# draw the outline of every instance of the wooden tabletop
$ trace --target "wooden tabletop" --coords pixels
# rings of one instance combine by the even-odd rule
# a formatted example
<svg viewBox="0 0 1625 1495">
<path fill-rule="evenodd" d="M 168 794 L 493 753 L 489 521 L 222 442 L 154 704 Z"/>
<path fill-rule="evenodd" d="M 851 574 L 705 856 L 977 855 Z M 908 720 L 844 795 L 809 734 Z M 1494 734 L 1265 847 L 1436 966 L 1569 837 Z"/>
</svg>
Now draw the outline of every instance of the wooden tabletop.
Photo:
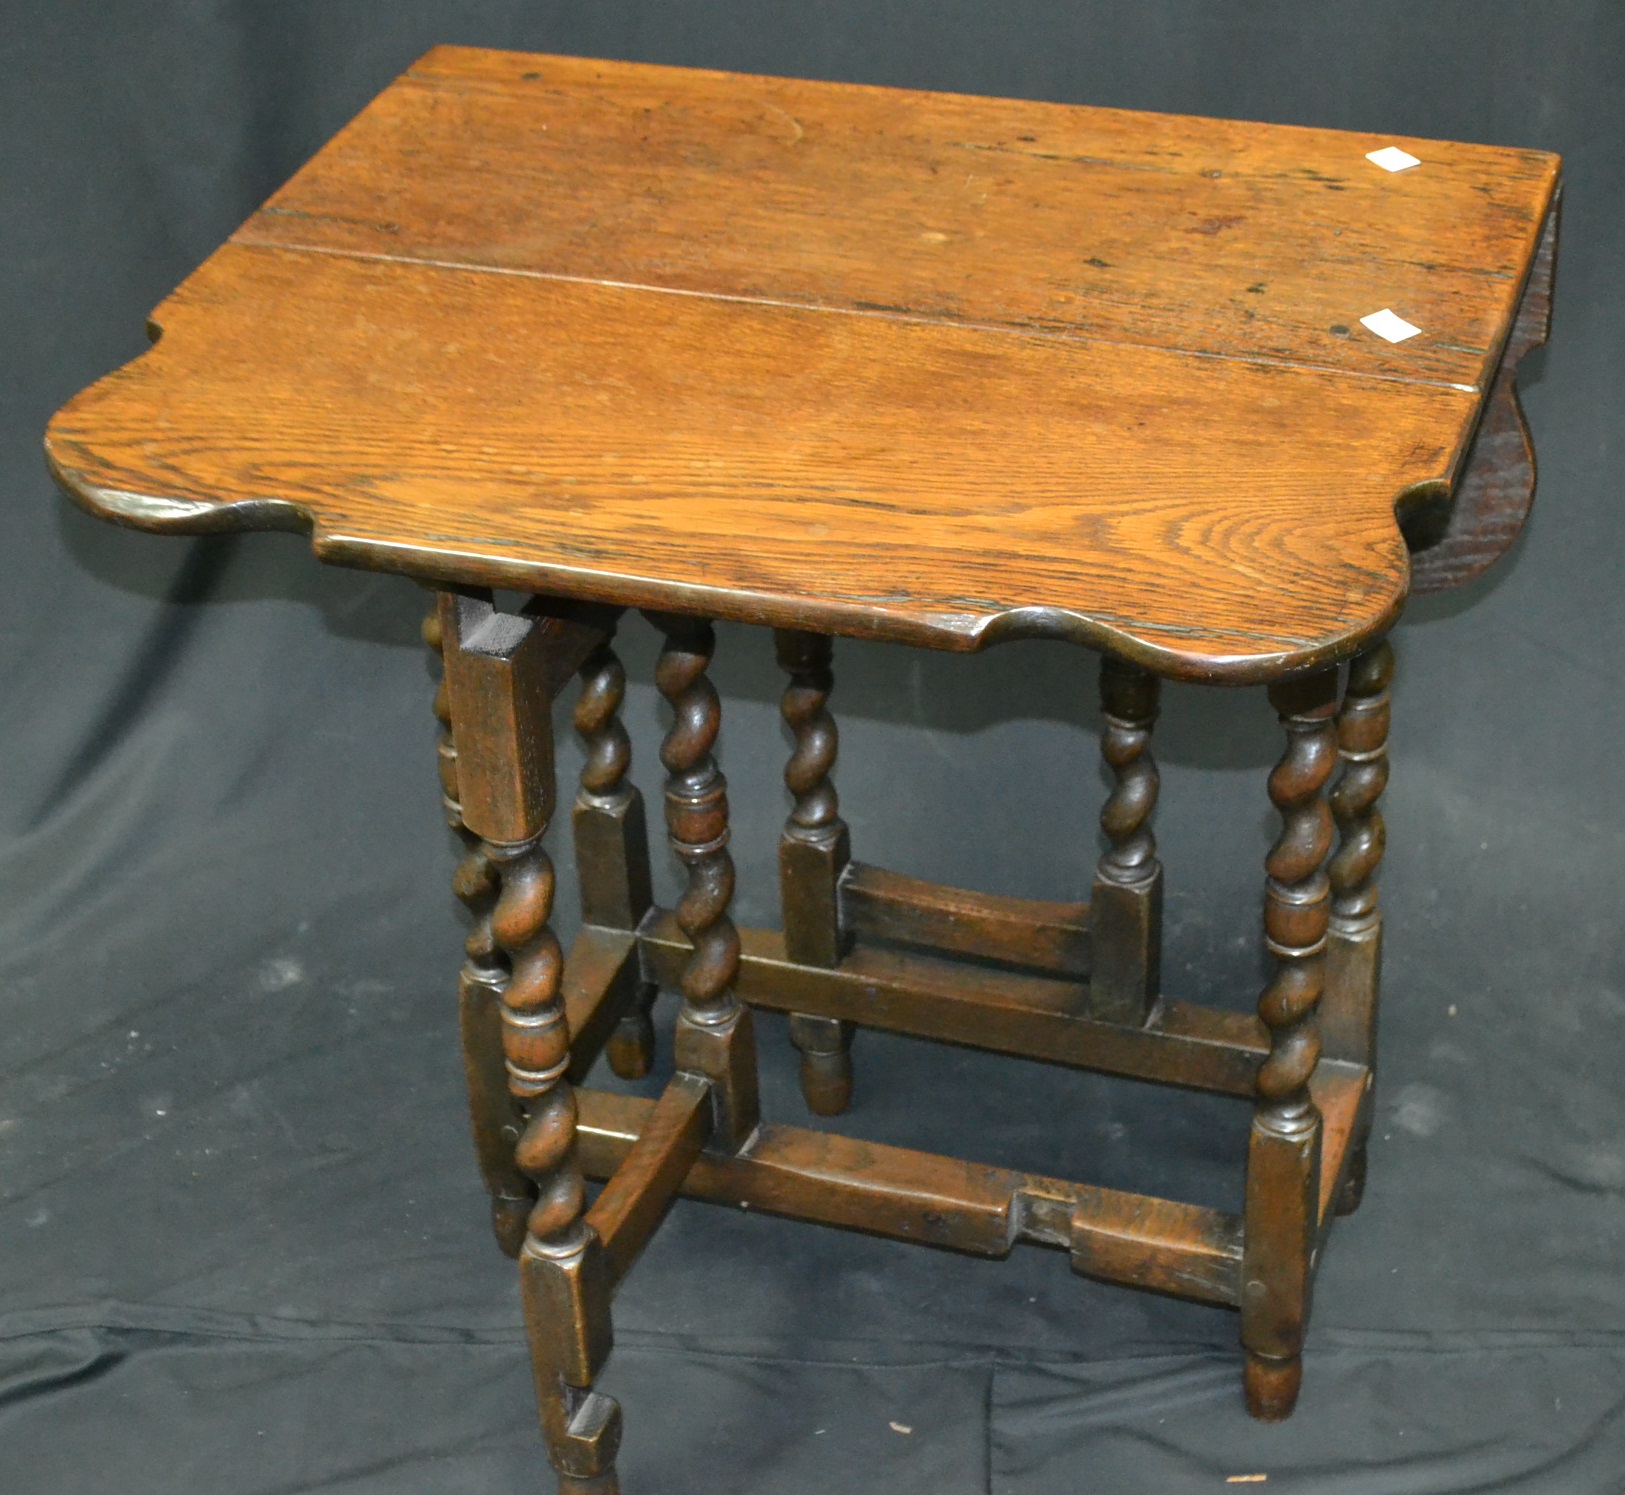
<svg viewBox="0 0 1625 1495">
<path fill-rule="evenodd" d="M 74 399 L 50 424 L 47 454 L 61 482 L 94 512 L 155 531 L 308 528 L 323 560 L 413 574 L 968 650 L 1015 634 L 1069 637 L 1189 678 L 1256 680 L 1339 657 L 1388 625 L 1404 601 L 1410 572 L 1395 507 L 1438 500 L 1456 481 L 1500 364 L 1558 184 L 1558 159 L 1535 151 L 444 47 L 399 78 L 155 311 L 156 347 Z M 1360 321 L 1385 310 L 1421 331 L 1391 343 Z M 1389 146 L 1421 163 L 1389 172 L 1366 155 Z"/>
</svg>

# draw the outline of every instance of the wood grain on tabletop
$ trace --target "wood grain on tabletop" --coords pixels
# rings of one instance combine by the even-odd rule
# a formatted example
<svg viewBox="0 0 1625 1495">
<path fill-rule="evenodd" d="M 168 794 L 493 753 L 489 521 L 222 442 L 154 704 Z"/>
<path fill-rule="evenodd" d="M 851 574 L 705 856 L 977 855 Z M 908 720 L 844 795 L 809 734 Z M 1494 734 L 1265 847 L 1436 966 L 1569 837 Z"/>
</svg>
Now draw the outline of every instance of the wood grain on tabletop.
<svg viewBox="0 0 1625 1495">
<path fill-rule="evenodd" d="M 237 232 L 237 240 L 633 283 L 698 293 L 1078 334 L 1124 342 L 1472 385 L 1488 380 L 1542 222 L 1555 159 L 1541 152 L 1125 111 L 445 47 L 413 67 Z M 1410 345 L 1391 345 L 1357 325 L 1359 317 L 1389 306 L 1426 331 Z M 1426 165 L 1392 174 L 1364 159 L 1367 151 L 1398 142 Z"/>
<path fill-rule="evenodd" d="M 1425 167 L 1391 176 L 1362 158 L 1389 138 L 442 48 L 401 78 L 158 310 L 159 346 L 66 406 L 47 441 L 57 474 L 92 510 L 153 529 L 310 527 L 325 560 L 966 650 L 1020 632 L 1105 644 L 1171 675 L 1246 680 L 1342 655 L 1387 626 L 1404 599 L 1408 567 L 1393 505 L 1449 483 L 1471 437 L 1555 181 L 1556 158 L 1529 152 L 1408 142 Z M 1357 317 L 1385 305 L 1424 326 L 1423 336 L 1391 346 L 1363 331 Z"/>
</svg>

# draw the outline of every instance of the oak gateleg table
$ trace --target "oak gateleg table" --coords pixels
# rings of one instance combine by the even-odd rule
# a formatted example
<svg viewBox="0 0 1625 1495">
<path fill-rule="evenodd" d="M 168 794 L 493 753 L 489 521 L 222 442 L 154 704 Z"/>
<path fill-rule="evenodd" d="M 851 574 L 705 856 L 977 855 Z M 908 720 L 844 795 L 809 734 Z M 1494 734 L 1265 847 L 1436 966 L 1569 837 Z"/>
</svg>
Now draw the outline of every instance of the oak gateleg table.
<svg viewBox="0 0 1625 1495">
<path fill-rule="evenodd" d="M 77 396 L 50 423 L 47 457 L 63 486 L 95 514 L 162 533 L 298 529 L 325 562 L 411 575 L 438 590 L 425 636 L 442 657 L 440 769 L 448 817 L 467 847 L 454 886 L 474 917 L 461 978 L 462 1028 L 477 1150 L 502 1248 L 518 1258 L 542 1427 L 563 1491 L 612 1492 L 621 1409 L 594 1386 L 611 1348 L 610 1298 L 677 1194 L 1001 1258 L 1019 1241 L 1065 1248 L 1079 1273 L 1238 1308 L 1248 1408 L 1264 1419 L 1292 1411 L 1315 1266 L 1333 1217 L 1359 1204 L 1371 1125 L 1392 626 L 1408 596 L 1461 584 L 1506 552 L 1528 515 L 1535 475 L 1513 371 L 1547 333 L 1560 163 L 1535 151 L 444 47 L 398 78 L 154 312 L 154 348 Z M 1106 845 L 1085 901 L 1036 902 L 950 889 L 853 860 L 835 794 L 832 635 L 970 652 L 1017 636 L 1062 638 L 1101 654 Z M 1236 1096 L 1253 1106 L 1242 1215 L 876 1145 L 761 1117 L 751 1008 L 788 1012 L 809 1108 L 833 1116 L 849 1103 L 856 1025 Z M 1264 871 L 1264 938 L 1275 967 L 1253 1017 L 1166 998 L 1158 976 L 1163 875 L 1150 826 L 1159 781 L 1150 750 L 1160 679 L 1266 686 L 1286 740 L 1267 787 L 1282 824 Z M 795 801 L 780 843 L 783 931 L 735 930 L 718 696 L 707 675 L 718 617 L 774 628 L 794 748 L 784 777 Z M 655 682 L 674 714 L 661 750 L 668 835 L 689 879 L 675 910 L 656 907 L 612 641 L 622 611 L 642 608 L 665 637 Z M 556 808 L 550 705 L 577 675 L 586 763 L 572 813 L 584 925 L 567 958 L 549 928 L 554 873 L 541 841 Z M 600 1052 L 623 1077 L 649 1072 L 657 989 L 680 990 L 674 1077 L 655 1101 L 580 1087 Z M 531 594 L 520 612 L 499 609 L 494 590 Z"/>
</svg>

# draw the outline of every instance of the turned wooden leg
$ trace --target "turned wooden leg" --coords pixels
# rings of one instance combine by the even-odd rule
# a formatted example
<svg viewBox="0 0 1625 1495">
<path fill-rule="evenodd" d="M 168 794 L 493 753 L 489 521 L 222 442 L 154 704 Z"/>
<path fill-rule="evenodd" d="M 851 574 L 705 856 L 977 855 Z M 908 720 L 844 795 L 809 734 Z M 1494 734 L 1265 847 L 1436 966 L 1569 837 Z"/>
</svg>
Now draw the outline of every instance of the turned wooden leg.
<svg viewBox="0 0 1625 1495">
<path fill-rule="evenodd" d="M 1163 885 L 1150 819 L 1159 791 L 1159 776 L 1149 745 L 1159 700 L 1159 679 L 1138 667 L 1105 655 L 1101 661 L 1100 688 L 1104 722 L 1102 753 L 1116 780 L 1100 816 L 1109 844 L 1094 879 L 1090 914 L 1093 945 L 1089 1003 L 1090 1015 L 1113 1021 L 1143 1025 L 1159 995 Z"/>
<path fill-rule="evenodd" d="M 618 1404 L 590 1388 L 612 1348 L 609 1303 L 611 1285 L 597 1239 L 584 1223 L 585 1183 L 576 1156 L 576 1100 L 568 1078 L 569 1035 L 560 993 L 562 953 L 549 925 L 554 885 L 553 868 L 538 839 L 520 843 L 486 843 L 486 851 L 498 868 L 503 888 L 492 919 L 496 938 L 512 964 L 512 977 L 503 994 L 502 1029 L 510 1089 L 526 1108 L 527 1120 L 517 1151 L 517 1163 L 538 1190 L 520 1254 L 521 1288 L 543 1429 L 563 1493 L 585 1488 L 609 1494 L 617 1489 L 613 1468 L 622 1423 Z"/>
<path fill-rule="evenodd" d="M 1388 781 L 1387 744 L 1394 659 L 1391 645 L 1382 640 L 1354 658 L 1336 723 L 1342 771 L 1329 799 L 1339 833 L 1339 845 L 1330 862 L 1331 904 L 1325 994 L 1321 1002 L 1320 1025 L 1326 1056 L 1360 1063 L 1374 1072 L 1380 986 L 1382 922 L 1376 876 L 1385 850 L 1385 829 L 1378 803 Z M 1352 1140 L 1349 1166 L 1337 1200 L 1338 1214 L 1352 1214 L 1361 1201 L 1366 1174 L 1371 1109 L 1368 1103 L 1363 1131 Z"/>
<path fill-rule="evenodd" d="M 631 758 L 630 740 L 619 715 L 625 695 L 625 672 L 608 641 L 585 661 L 580 671 L 581 691 L 574 712 L 574 726 L 583 739 L 586 755 L 573 813 L 573 828 L 584 923 L 618 929 L 635 930 L 652 903 L 648 840 L 642 796 L 627 779 Z M 648 1075 L 654 1058 L 654 1035 L 650 1012 L 658 987 L 641 982 L 631 1004 L 620 1018 L 604 1049 L 613 1072 L 626 1079 Z"/>
<path fill-rule="evenodd" d="M 675 911 L 676 922 L 693 947 L 680 979 L 682 1002 L 674 1045 L 677 1069 L 710 1080 L 715 1113 L 710 1145 L 715 1151 L 736 1152 L 756 1130 L 759 1118 L 756 1059 L 751 1014 L 734 993 L 740 957 L 740 939 L 728 912 L 734 884 L 734 866 L 727 847 L 729 837 L 726 783 L 711 754 L 720 728 L 720 701 L 706 673 L 715 645 L 710 623 L 682 615 L 649 613 L 649 618 L 666 636 L 656 673 L 657 687 L 674 710 L 674 721 L 661 746 L 661 760 L 668 773 L 665 793 L 668 834 L 673 849 L 687 869 L 687 886 Z"/>
<path fill-rule="evenodd" d="M 540 841 L 552 816 L 556 794 L 550 709 L 553 694 L 604 634 L 562 619 L 497 614 L 483 598 L 443 593 L 439 610 L 450 719 L 457 736 L 457 774 L 462 816 L 500 890 L 490 914 L 491 937 L 507 964 L 508 978 L 499 993 L 500 1046 L 508 1092 L 525 1117 L 514 1160 L 533 1194 L 519 1254 L 521 1290 L 542 1428 L 563 1495 L 613 1495 L 622 1416 L 616 1402 L 591 1388 L 612 1347 L 609 1306 L 612 1283 L 600 1241 L 584 1220 L 585 1186 L 577 1158 L 576 1099 L 569 1079 L 570 1037 L 561 990 L 563 956 L 550 925 L 555 872 Z"/>
<path fill-rule="evenodd" d="M 1338 758 L 1335 729 L 1337 671 L 1327 670 L 1270 687 L 1270 697 L 1289 739 L 1286 751 L 1269 778 L 1269 794 L 1282 818 L 1281 832 L 1266 860 L 1265 935 L 1277 971 L 1260 997 L 1259 1014 L 1269 1031 L 1271 1049 L 1257 1072 L 1247 1167 L 1241 1311 L 1247 1405 L 1253 1416 L 1268 1421 L 1289 1416 L 1297 1398 L 1312 1277 L 1311 1256 L 1318 1223 L 1321 1120 L 1308 1088 L 1321 1053 L 1315 1013 L 1324 985 L 1330 885 L 1323 865 L 1332 841 L 1332 818 L 1324 790 Z"/>
<path fill-rule="evenodd" d="M 831 640 L 827 636 L 792 630 L 775 630 L 777 657 L 790 679 L 780 709 L 795 741 L 783 778 L 795 801 L 780 840 L 779 858 L 786 954 L 797 963 L 829 967 L 838 965 L 844 950 L 839 904 L 838 884 L 850 857 L 849 833 L 839 814 L 838 799 L 830 776 L 838 752 L 838 731 L 826 704 L 833 684 Z M 840 1019 L 797 1013 L 790 1016 L 790 1035 L 801 1056 L 800 1081 L 806 1104 L 816 1115 L 839 1115 L 850 1103 L 853 1081 L 850 1051 L 855 1025 Z"/>
<path fill-rule="evenodd" d="M 506 961 L 496 944 L 490 921 L 498 890 L 495 870 L 480 841 L 465 825 L 459 796 L 457 755 L 446 681 L 443 672 L 434 697 L 434 714 L 440 724 L 438 767 L 447 822 L 463 845 L 463 855 L 453 875 L 453 891 L 473 917 L 459 979 L 459 1011 L 462 1048 L 476 1157 L 491 1200 L 493 1230 L 500 1248 L 511 1257 L 518 1256 L 535 1189 L 515 1161 L 523 1114 L 508 1088 L 502 1048 L 500 1023 L 501 993 L 508 979 Z M 424 623 L 423 639 L 438 658 L 442 652 L 442 635 L 437 602 Z"/>
</svg>

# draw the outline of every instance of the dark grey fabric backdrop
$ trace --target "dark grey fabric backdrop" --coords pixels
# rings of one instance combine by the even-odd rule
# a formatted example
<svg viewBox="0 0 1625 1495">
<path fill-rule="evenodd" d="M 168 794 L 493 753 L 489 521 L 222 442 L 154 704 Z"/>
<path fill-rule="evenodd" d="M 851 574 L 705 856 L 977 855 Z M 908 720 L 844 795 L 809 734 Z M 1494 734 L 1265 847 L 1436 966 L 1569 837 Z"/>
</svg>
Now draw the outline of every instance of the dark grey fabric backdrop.
<svg viewBox="0 0 1625 1495">
<path fill-rule="evenodd" d="M 188 544 L 104 528 L 54 494 L 37 449 L 44 420 L 75 389 L 141 350 L 144 313 L 386 80 L 434 42 L 457 41 L 1488 141 L 1564 151 L 1569 181 L 1554 342 L 1526 398 L 1541 453 L 1541 500 L 1524 544 L 1486 583 L 1415 610 L 1404 625 L 1385 897 L 1391 921 L 1382 1095 L 1368 1202 L 1327 1253 L 1301 1410 L 1279 1429 L 1245 1419 L 1229 1314 L 1075 1280 L 1052 1252 L 988 1263 L 687 1205 L 678 1207 L 619 1302 L 620 1348 L 606 1385 L 626 1402 L 628 1491 L 1205 1492 L 1235 1474 L 1269 1474 L 1268 1489 L 1329 1493 L 1625 1490 L 1625 963 L 1620 942 L 1621 504 L 1625 10 L 1618 0 L 1305 5 L 1287 0 L 592 3 L 151 0 L 141 5 L 11 2 L 0 8 L 4 409 L 0 465 L 0 1491 L 35 1492 L 498 1492 L 544 1489 L 510 1267 L 490 1245 L 463 1116 L 452 1004 L 459 933 L 436 797 L 418 589 L 397 579 L 318 570 L 301 540 L 278 535 Z M 856 644 L 838 651 L 843 802 L 865 859 L 994 891 L 1063 897 L 1086 885 L 1098 798 L 1088 657 L 1060 646 L 1013 644 L 969 661 Z M 862 1135 L 1234 1205 L 1244 1107 L 865 1034 L 852 1129 Z M 1273 728 L 1259 695 L 1171 689 L 1161 738 L 1171 994 L 1246 1004 L 1258 987 L 1258 883 Z M 768 640 L 724 628 L 719 657 L 743 921 L 772 922 L 782 743 Z M 660 725 L 642 624 L 629 628 L 630 714 L 646 788 Z M 763 1022 L 769 1109 L 802 1120 L 779 1023 Z M 560 928 L 577 919 L 566 876 Z"/>
</svg>

